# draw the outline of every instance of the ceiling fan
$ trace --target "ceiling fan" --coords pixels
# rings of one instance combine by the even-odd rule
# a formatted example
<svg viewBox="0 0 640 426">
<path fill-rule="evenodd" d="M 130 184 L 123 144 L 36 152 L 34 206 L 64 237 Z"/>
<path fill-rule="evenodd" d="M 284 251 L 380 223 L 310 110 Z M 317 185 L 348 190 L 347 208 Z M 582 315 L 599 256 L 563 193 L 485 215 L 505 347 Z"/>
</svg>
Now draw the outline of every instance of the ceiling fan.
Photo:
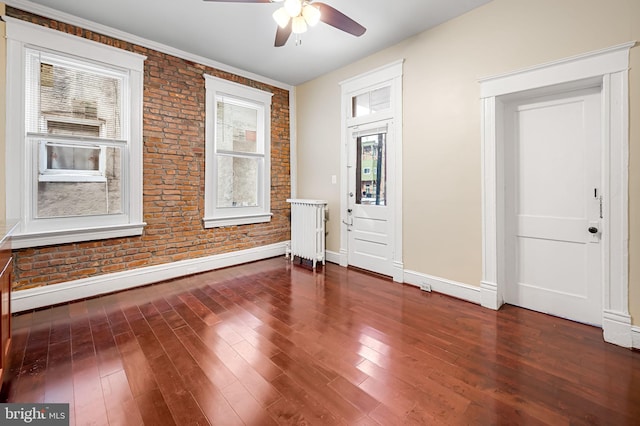
<svg viewBox="0 0 640 426">
<path fill-rule="evenodd" d="M 314 26 L 320 21 L 353 35 L 358 37 L 362 35 L 366 32 L 366 28 L 336 9 L 324 3 L 311 0 L 204 0 L 212 2 L 251 3 L 278 3 L 282 2 L 284 5 L 273 13 L 273 17 L 278 25 L 274 46 L 279 47 L 284 46 L 292 33 L 299 34 L 306 32 L 309 26 Z"/>
</svg>

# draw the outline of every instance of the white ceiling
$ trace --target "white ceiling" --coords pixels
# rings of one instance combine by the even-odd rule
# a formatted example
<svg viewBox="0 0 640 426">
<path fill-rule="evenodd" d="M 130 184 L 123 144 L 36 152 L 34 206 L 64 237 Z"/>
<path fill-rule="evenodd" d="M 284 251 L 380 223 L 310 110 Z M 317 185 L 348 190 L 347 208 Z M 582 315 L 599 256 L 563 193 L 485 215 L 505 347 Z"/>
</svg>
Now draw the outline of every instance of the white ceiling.
<svg viewBox="0 0 640 426">
<path fill-rule="evenodd" d="M 41 5 L 194 54 L 287 84 L 297 85 L 357 60 L 489 2 L 491 0 L 322 0 L 367 27 L 367 32 L 358 38 L 321 23 L 301 36 L 302 44 L 296 47 L 293 34 L 286 46 L 278 48 L 273 47 L 276 27 L 271 15 L 281 4 L 257 4 L 209 2 L 198 0 L 36 0 L 30 2 L 19 0 L 6 0 L 7 4 L 16 6 L 34 4 Z"/>
</svg>

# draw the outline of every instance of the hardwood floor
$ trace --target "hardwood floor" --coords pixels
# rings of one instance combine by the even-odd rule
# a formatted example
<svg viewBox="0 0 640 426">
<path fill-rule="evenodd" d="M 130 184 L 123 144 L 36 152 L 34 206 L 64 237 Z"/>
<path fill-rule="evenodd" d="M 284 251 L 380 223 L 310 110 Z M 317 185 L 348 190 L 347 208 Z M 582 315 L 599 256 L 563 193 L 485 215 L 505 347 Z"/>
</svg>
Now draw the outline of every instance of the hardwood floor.
<svg viewBox="0 0 640 426">
<path fill-rule="evenodd" d="M 276 258 L 16 316 L 8 376 L 10 402 L 70 402 L 72 425 L 100 424 L 193 425 L 347 424 L 351 425 L 454 424 L 640 424 L 640 353 L 603 343 L 602 330 L 506 305 L 498 313 L 475 305 L 330 264 L 317 273 Z"/>
</svg>

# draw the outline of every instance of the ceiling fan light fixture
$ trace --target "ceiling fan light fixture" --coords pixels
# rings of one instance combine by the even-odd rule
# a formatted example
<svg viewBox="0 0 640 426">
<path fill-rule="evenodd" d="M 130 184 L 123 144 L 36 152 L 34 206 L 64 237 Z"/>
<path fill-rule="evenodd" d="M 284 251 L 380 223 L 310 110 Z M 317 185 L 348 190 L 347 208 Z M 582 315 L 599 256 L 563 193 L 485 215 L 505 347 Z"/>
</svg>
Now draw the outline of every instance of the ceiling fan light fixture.
<svg viewBox="0 0 640 426">
<path fill-rule="evenodd" d="M 302 2 L 299 0 L 285 0 L 284 3 L 284 7 L 285 9 L 288 13 L 291 18 L 294 18 L 299 16 L 302 10 Z"/>
<path fill-rule="evenodd" d="M 292 19 L 292 32 L 295 34 L 299 34 L 303 33 L 307 31 L 307 24 L 303 16 L 297 16 L 293 18 Z"/>
<path fill-rule="evenodd" d="M 291 18 L 289 14 L 285 8 L 281 7 L 274 12 L 272 16 L 275 21 L 281 28 L 285 28 L 288 24 Z"/>
<path fill-rule="evenodd" d="M 307 3 L 302 10 L 302 15 L 309 26 L 315 26 L 320 20 L 321 14 L 319 9 Z"/>
</svg>

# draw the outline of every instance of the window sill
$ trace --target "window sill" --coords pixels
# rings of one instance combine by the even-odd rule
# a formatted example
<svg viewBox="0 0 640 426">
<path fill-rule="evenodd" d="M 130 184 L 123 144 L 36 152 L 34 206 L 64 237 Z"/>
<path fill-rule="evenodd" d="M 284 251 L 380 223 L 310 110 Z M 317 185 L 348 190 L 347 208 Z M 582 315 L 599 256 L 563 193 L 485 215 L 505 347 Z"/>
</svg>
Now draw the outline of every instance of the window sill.
<svg viewBox="0 0 640 426">
<path fill-rule="evenodd" d="M 58 231 L 53 231 L 34 233 L 21 233 L 17 232 L 12 235 L 12 248 L 17 249 L 33 247 L 54 245 L 79 242 L 141 235 L 147 223 L 141 223 L 100 227 L 96 227 Z"/>
<path fill-rule="evenodd" d="M 107 181 L 106 176 L 96 175 L 96 176 L 76 174 L 77 175 L 71 174 L 59 174 L 53 174 L 51 175 L 39 175 L 38 180 L 40 182 L 84 182 L 91 182 L 106 183 Z"/>
<path fill-rule="evenodd" d="M 263 213 L 259 214 L 238 216 L 218 217 L 214 218 L 203 218 L 204 228 L 212 228 L 229 226 L 244 225 L 250 224 L 270 222 L 273 215 L 272 213 Z"/>
</svg>

